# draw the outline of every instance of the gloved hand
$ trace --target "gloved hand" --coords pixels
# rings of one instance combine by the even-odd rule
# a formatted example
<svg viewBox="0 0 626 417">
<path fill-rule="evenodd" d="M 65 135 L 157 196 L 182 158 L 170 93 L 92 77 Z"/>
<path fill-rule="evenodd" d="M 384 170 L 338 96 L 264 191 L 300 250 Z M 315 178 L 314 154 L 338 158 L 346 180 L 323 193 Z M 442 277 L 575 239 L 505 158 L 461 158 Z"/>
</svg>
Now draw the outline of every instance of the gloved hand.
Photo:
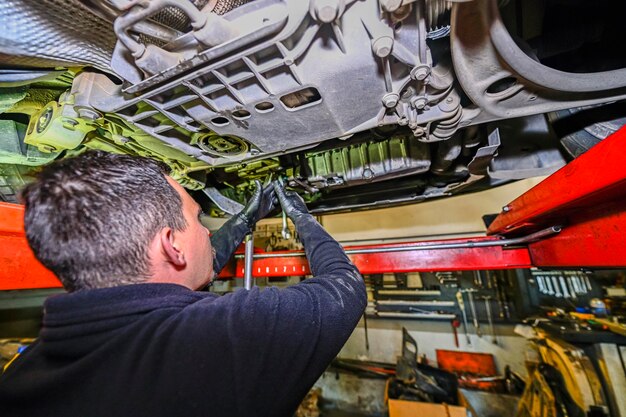
<svg viewBox="0 0 626 417">
<path fill-rule="evenodd" d="M 255 180 L 256 188 L 252 196 L 242 211 L 238 214 L 248 225 L 251 231 L 252 231 L 257 221 L 267 216 L 278 204 L 278 200 L 273 187 L 269 184 L 267 187 L 263 188 L 259 180 Z"/>
<path fill-rule="evenodd" d="M 221 271 L 243 240 L 246 234 L 251 233 L 254 228 L 256 222 L 269 214 L 278 204 L 277 198 L 273 186 L 268 186 L 264 189 L 258 179 L 256 182 L 256 189 L 248 202 L 242 211 L 230 219 L 218 230 L 211 237 L 211 242 L 214 250 L 213 257 L 213 268 L 216 275 Z"/>
<path fill-rule="evenodd" d="M 297 219 L 309 214 L 307 207 L 303 199 L 296 192 L 290 191 L 286 191 L 280 181 L 274 181 L 273 186 L 283 210 L 290 219 L 295 223 Z"/>
</svg>

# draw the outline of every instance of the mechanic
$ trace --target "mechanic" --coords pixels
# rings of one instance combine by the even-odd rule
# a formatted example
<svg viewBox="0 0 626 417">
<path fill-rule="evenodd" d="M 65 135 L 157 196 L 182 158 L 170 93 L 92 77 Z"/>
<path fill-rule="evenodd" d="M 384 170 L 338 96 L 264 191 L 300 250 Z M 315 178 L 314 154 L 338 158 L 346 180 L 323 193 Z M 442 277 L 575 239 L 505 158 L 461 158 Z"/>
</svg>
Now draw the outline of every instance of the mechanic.
<svg viewBox="0 0 626 417">
<path fill-rule="evenodd" d="M 338 244 L 308 212 L 303 200 L 296 193 L 285 191 L 278 182 L 264 189 L 259 186 L 242 212 L 233 217 L 209 239 L 209 233 L 200 222 L 201 207 L 168 174 L 167 167 L 150 159 L 89 151 L 77 157 L 61 160 L 44 168 L 24 191 L 26 237 L 37 258 L 60 279 L 68 293 L 53 296 L 45 301 L 43 323 L 39 338 L 0 375 L 0 416 L 150 416 L 291 416 L 307 392 L 342 347 L 363 313 L 366 303 L 365 287 L 361 276 Z M 278 200 L 295 225 L 304 246 L 314 277 L 291 287 L 242 290 L 222 296 L 196 290 L 204 288 L 229 259 L 246 234 L 252 231 L 256 221 L 271 212 Z"/>
</svg>

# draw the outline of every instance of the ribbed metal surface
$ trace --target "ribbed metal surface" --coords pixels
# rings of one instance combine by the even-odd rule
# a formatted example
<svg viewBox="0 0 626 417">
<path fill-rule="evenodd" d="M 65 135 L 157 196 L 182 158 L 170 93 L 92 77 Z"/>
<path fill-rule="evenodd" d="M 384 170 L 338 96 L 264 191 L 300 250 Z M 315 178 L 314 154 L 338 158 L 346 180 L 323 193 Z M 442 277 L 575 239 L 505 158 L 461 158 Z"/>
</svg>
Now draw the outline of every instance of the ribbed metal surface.
<svg viewBox="0 0 626 417">
<path fill-rule="evenodd" d="M 430 153 L 427 145 L 410 137 L 397 136 L 384 141 L 367 142 L 307 155 L 306 161 L 310 174 L 307 178 L 308 182 L 319 188 L 357 185 L 392 178 L 424 172 L 430 168 Z"/>
<path fill-rule="evenodd" d="M 213 10 L 213 12 L 219 15 L 223 15 L 233 9 L 249 2 L 251 0 L 222 0 L 218 1 Z"/>
<path fill-rule="evenodd" d="M 153 20 L 171 28 L 184 32 L 190 30 L 190 19 L 180 8 L 174 7 L 167 7 L 156 14 L 153 18 Z M 211 12 L 221 15 L 250 1 L 251 0 L 218 0 L 215 4 Z M 200 10 L 209 3 L 209 0 L 192 0 L 191 2 Z M 142 36 L 142 42 L 147 43 L 153 43 L 157 45 L 161 44 L 143 35 Z"/>
<path fill-rule="evenodd" d="M 171 28 L 181 31 L 187 30 L 190 23 L 190 19 L 188 17 L 180 8 L 176 7 L 167 7 L 156 14 L 153 18 L 155 21 L 160 23 Z"/>
<path fill-rule="evenodd" d="M 190 20 L 182 10 L 176 7 L 167 7 L 155 15 L 153 19 L 158 22 L 166 26 L 182 31 L 187 30 L 190 22 Z M 251 0 L 218 0 L 215 4 L 211 12 L 221 15 L 226 13 L 233 9 L 249 2 Z M 200 10 L 209 3 L 209 0 L 192 0 L 191 2 Z"/>
<path fill-rule="evenodd" d="M 442 0 L 430 0 L 425 2 L 426 14 L 426 23 L 428 31 L 432 31 L 437 29 L 443 26 L 449 25 L 449 19 L 451 7 L 451 2 Z"/>
<path fill-rule="evenodd" d="M 65 66 L 80 64 L 91 65 L 110 72 L 110 60 L 116 39 L 110 24 L 93 14 L 76 0 L 0 0 L 0 61 L 5 65 L 33 66 L 38 67 Z"/>
</svg>

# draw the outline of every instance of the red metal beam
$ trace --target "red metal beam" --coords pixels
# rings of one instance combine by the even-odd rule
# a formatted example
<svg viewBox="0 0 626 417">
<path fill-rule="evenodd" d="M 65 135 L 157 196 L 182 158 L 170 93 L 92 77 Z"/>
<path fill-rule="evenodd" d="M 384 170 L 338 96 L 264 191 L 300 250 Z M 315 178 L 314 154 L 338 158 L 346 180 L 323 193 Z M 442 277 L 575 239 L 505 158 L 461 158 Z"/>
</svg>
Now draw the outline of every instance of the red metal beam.
<svg viewBox="0 0 626 417">
<path fill-rule="evenodd" d="M 529 250 L 532 262 L 535 266 L 545 268 L 561 268 L 578 267 L 601 268 L 626 268 L 626 247 L 624 243 L 626 234 L 626 197 L 599 205 L 591 209 L 586 209 L 567 215 L 568 224 L 559 234 L 552 237 L 529 245 Z"/>
<path fill-rule="evenodd" d="M 425 271 L 527 268 L 531 266 L 528 251 L 524 248 L 507 249 L 500 247 L 480 247 L 457 249 L 401 250 L 411 246 L 422 247 L 426 245 L 441 244 L 491 242 L 499 240 L 490 236 L 481 238 L 463 239 L 347 247 L 346 250 L 385 250 L 394 249 L 399 251 L 379 253 L 359 253 L 350 255 L 355 264 L 363 274 Z M 46 288 L 57 288 L 62 286 L 54 275 L 37 261 L 27 244 L 23 227 L 23 206 L 12 204 L 0 203 L 0 290 L 8 290 Z M 269 277 L 288 276 L 303 276 L 311 274 L 305 257 L 293 252 L 283 252 L 280 258 L 255 259 L 253 266 L 255 276 Z M 219 278 L 243 277 L 243 259 L 237 259 L 225 267 Z"/>
<path fill-rule="evenodd" d="M 23 206 L 19 205 L 0 202 L 0 290 L 30 289 L 45 288 L 57 288 L 62 286 L 57 278 L 36 259 L 27 243 L 23 226 Z"/>
<path fill-rule="evenodd" d="M 446 245 L 460 243 L 493 242 L 499 240 L 491 237 L 481 237 L 479 238 L 446 240 L 360 246 L 350 246 L 345 248 L 354 264 L 362 274 L 396 273 L 413 272 L 468 270 L 506 269 L 527 268 L 532 267 L 527 248 L 504 248 L 500 246 L 447 249 L 423 249 L 401 250 L 414 246 Z M 273 277 L 286 276 L 303 276 L 311 274 L 305 257 L 296 252 L 283 252 L 281 257 L 255 259 L 253 263 L 253 276 Z M 235 277 L 242 278 L 244 273 L 244 259 L 240 257 L 236 259 Z M 368 251 L 385 250 L 377 253 L 360 253 L 350 254 L 351 251 L 359 251 L 364 249 Z M 387 252 L 391 248 L 399 251 Z M 264 256 L 263 252 L 254 254 Z"/>
<path fill-rule="evenodd" d="M 624 151 L 626 147 L 626 126 L 598 144 L 507 205 L 489 227 L 488 234 L 499 234 L 503 235 L 524 234 L 556 224 L 565 224 L 582 211 L 592 211 L 599 205 L 626 196 L 626 159 Z"/>
<path fill-rule="evenodd" d="M 559 234 L 529 245 L 529 250 L 532 262 L 536 267 L 551 268 L 584 267 L 599 268 L 626 268 L 626 247 L 623 240 L 626 235 L 626 157 L 624 151 L 626 147 L 626 128 L 622 128 L 528 191 L 506 206 L 506 210 L 497 217 L 488 230 L 489 234 L 515 235 L 521 233 L 525 234 L 550 225 L 563 225 L 563 230 Z"/>
</svg>

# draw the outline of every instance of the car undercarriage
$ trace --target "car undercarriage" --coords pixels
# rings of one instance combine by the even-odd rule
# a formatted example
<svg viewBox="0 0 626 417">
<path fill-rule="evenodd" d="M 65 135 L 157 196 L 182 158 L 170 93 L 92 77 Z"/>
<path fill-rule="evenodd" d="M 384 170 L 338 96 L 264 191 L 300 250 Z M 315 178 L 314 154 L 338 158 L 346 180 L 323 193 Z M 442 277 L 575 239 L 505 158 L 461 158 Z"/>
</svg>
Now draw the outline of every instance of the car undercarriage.
<svg viewBox="0 0 626 417">
<path fill-rule="evenodd" d="M 282 179 L 304 195 L 314 213 L 405 204 L 474 191 L 525 178 L 550 174 L 622 126 L 626 118 L 626 55 L 622 51 L 626 35 L 618 23 L 626 7 L 620 2 L 481 0 L 452 2 L 429 0 L 0 0 L 0 200 L 13 201 L 35 167 L 90 149 L 147 156 L 168 163 L 175 178 L 218 216 L 229 212 L 227 201 L 245 202 L 256 180 Z"/>
</svg>

